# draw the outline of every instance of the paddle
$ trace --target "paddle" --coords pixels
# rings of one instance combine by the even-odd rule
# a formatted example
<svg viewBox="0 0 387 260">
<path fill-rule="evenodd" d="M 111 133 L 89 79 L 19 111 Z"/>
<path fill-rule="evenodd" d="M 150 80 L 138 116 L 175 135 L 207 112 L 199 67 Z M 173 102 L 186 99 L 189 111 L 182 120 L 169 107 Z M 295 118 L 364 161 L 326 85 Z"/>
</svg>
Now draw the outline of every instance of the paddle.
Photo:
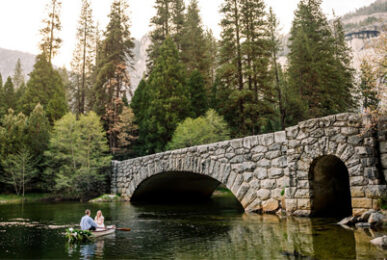
<svg viewBox="0 0 387 260">
<path fill-rule="evenodd" d="M 116 228 L 116 230 L 125 231 L 131 231 L 131 229 L 129 228 Z"/>
</svg>

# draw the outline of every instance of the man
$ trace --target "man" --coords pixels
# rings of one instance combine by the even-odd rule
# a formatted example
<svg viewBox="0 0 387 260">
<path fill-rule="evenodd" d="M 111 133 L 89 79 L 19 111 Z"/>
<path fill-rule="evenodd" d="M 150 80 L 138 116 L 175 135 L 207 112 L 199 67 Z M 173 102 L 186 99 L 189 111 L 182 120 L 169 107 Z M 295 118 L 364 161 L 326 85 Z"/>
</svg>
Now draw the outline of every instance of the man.
<svg viewBox="0 0 387 260">
<path fill-rule="evenodd" d="M 86 209 L 85 212 L 85 216 L 82 217 L 80 224 L 82 230 L 92 230 L 90 231 L 96 230 L 97 226 L 97 225 L 90 216 L 91 213 L 89 209 Z"/>
</svg>

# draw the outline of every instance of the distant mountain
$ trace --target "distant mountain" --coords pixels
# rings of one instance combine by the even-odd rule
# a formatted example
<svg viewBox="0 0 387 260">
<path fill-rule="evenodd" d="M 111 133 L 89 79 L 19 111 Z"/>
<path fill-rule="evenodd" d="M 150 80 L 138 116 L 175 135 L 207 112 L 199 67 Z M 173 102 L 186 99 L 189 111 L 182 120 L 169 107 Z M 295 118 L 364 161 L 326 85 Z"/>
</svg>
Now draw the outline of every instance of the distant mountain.
<svg viewBox="0 0 387 260">
<path fill-rule="evenodd" d="M 18 59 L 20 58 L 22 65 L 23 70 L 26 76 L 33 70 L 33 66 L 35 62 L 35 55 L 18 51 L 11 50 L 0 48 L 0 72 L 4 81 L 9 76 L 13 75 L 15 66 Z M 150 39 L 148 35 L 144 35 L 141 39 L 135 41 L 135 47 L 133 51 L 134 55 L 134 59 L 132 63 L 132 67 L 129 72 L 131 79 L 132 93 L 134 92 L 142 78 L 146 70 L 146 65 L 147 55 L 146 51 L 150 44 Z M 130 93 L 128 93 L 128 94 L 130 99 Z"/>
<path fill-rule="evenodd" d="M 17 51 L 0 48 L 0 72 L 4 81 L 8 76 L 12 76 L 13 75 L 15 66 L 18 59 L 20 58 L 22 65 L 23 70 L 26 75 L 26 76 L 32 71 L 34 63 L 35 63 L 35 55 L 28 53 Z"/>
</svg>

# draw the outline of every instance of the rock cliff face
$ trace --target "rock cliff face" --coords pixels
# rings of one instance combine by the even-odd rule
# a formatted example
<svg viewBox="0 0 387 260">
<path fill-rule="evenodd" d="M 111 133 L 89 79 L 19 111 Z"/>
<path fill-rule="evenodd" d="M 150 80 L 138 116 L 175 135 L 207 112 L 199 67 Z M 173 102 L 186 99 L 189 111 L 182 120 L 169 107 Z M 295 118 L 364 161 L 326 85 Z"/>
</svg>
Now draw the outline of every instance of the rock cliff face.
<svg viewBox="0 0 387 260">
<path fill-rule="evenodd" d="M 129 71 L 129 72 L 131 79 L 131 90 L 129 94 L 128 92 L 128 98 L 131 99 L 131 98 L 134 93 L 134 92 L 146 71 L 147 51 L 151 42 L 148 34 L 146 34 L 139 40 L 135 40 L 135 47 L 133 51 L 134 55 L 134 60 L 132 66 L 132 67 Z"/>
</svg>

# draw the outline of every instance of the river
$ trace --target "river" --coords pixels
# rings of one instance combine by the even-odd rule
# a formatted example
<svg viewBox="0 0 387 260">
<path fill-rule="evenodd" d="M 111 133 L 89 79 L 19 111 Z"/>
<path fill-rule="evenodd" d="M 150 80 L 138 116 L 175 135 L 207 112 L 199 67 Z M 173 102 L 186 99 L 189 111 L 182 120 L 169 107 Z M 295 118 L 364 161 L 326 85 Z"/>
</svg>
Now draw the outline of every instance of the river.
<svg viewBox="0 0 387 260">
<path fill-rule="evenodd" d="M 9 258 L 55 258 L 88 259 L 93 258 L 124 259 L 255 259 L 364 259 L 387 258 L 387 252 L 377 248 L 369 243 L 373 231 L 348 230 L 336 225 L 334 219 L 282 218 L 272 215 L 245 214 L 241 212 L 236 199 L 226 194 L 213 196 L 210 202 L 191 204 L 157 205 L 133 205 L 124 202 L 95 204 L 85 204 L 72 202 L 50 203 L 38 203 L 19 205 L 0 205 L 0 259 Z M 99 238 L 92 242 L 83 244 L 69 245 L 63 234 L 66 227 L 77 225 L 86 208 L 90 208 L 94 217 L 96 210 L 101 209 L 105 217 L 105 223 L 132 228 L 131 232 L 117 231 L 115 234 Z"/>
</svg>

